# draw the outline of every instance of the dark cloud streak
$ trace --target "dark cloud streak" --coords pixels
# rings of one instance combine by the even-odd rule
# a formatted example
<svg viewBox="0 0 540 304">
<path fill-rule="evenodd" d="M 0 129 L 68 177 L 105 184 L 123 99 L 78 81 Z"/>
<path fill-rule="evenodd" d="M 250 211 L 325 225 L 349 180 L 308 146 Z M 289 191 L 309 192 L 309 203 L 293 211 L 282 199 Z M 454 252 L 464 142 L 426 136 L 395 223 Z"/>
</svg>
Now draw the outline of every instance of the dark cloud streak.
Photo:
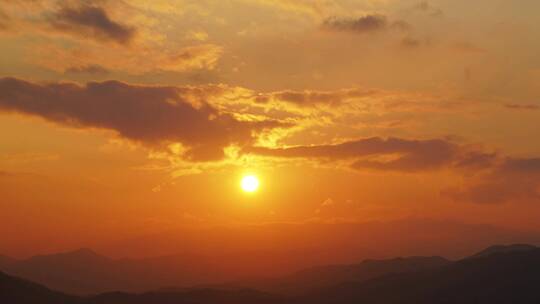
<svg viewBox="0 0 540 304">
<path fill-rule="evenodd" d="M 533 111 L 536 110 L 540 110 L 540 106 L 539 105 L 531 104 L 505 104 L 504 107 L 508 109 L 515 110 L 529 110 Z"/>
<path fill-rule="evenodd" d="M 377 92 L 373 90 L 351 89 L 344 89 L 346 90 L 330 91 L 318 91 L 312 90 L 298 91 L 288 90 L 269 93 L 264 94 L 260 94 L 255 97 L 255 101 L 261 103 L 267 103 L 272 100 L 284 102 L 299 106 L 306 107 L 317 105 L 329 105 L 336 106 L 341 104 L 347 100 L 371 95 Z"/>
<path fill-rule="evenodd" d="M 388 28 L 388 21 L 386 16 L 380 15 L 367 15 L 356 19 L 350 18 L 344 18 L 340 19 L 335 17 L 327 19 L 323 22 L 323 28 L 328 30 L 348 32 L 363 33 L 373 32 L 382 30 Z"/>
<path fill-rule="evenodd" d="M 407 172 L 428 170 L 440 168 L 454 164 L 460 157 L 460 147 L 453 143 L 442 139 L 422 140 L 412 140 L 396 138 L 391 138 L 385 139 L 374 137 L 332 145 L 304 146 L 276 149 L 261 148 L 253 147 L 244 152 L 266 156 L 292 158 L 314 158 L 334 160 L 355 160 L 350 167 L 357 170 L 371 169 L 369 170 L 383 170 Z M 391 160 L 368 159 L 370 157 L 380 157 L 382 156 L 394 156 Z"/>
<path fill-rule="evenodd" d="M 322 28 L 329 31 L 342 32 L 347 32 L 359 34 L 373 33 L 383 31 L 390 29 L 394 29 L 406 31 L 411 29 L 411 25 L 403 20 L 398 20 L 394 22 L 390 22 L 387 16 L 375 14 L 373 15 L 367 15 L 357 18 L 344 18 L 332 17 L 323 21 Z"/>
<path fill-rule="evenodd" d="M 102 66 L 98 65 L 88 65 L 84 66 L 81 66 L 68 68 L 65 72 L 65 73 L 70 74 L 80 74 L 99 75 L 103 75 L 108 74 L 111 72 L 110 71 Z"/>
<path fill-rule="evenodd" d="M 134 37 L 136 33 L 135 28 L 121 24 L 111 19 L 104 8 L 94 6 L 85 5 L 78 7 L 64 7 L 50 17 L 49 23 L 57 30 L 83 36 L 91 35 L 95 39 L 115 42 L 124 45 L 129 43 Z"/>
</svg>

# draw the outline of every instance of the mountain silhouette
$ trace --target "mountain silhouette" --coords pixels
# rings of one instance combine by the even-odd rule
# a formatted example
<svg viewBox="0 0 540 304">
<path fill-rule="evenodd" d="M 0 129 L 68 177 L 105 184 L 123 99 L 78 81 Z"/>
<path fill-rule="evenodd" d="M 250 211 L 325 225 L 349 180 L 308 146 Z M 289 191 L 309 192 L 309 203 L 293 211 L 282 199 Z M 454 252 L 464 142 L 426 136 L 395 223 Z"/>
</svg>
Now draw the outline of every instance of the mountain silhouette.
<svg viewBox="0 0 540 304">
<path fill-rule="evenodd" d="M 108 286 L 117 287 L 116 276 L 113 272 L 115 267 L 113 261 L 105 257 L 99 255 L 89 249 L 81 249 L 76 251 L 49 255 L 38 255 L 25 260 L 20 260 L 7 266 L 1 270 L 9 274 L 25 278 L 45 285 L 50 288 L 66 292 L 78 294 L 91 293 L 95 291 L 107 290 Z"/>
<path fill-rule="evenodd" d="M 502 252 L 480 257 L 465 259 L 432 270 L 388 275 L 362 283 L 348 283 L 335 286 L 311 295 L 304 303 L 351 303 L 351 301 L 376 304 L 441 303 L 449 304 L 488 303 L 492 304 L 505 303 L 540 303 L 540 294 L 537 289 L 540 281 L 540 249 L 535 250 Z"/>
<path fill-rule="evenodd" d="M 164 286 L 188 286 L 202 283 L 217 283 L 226 279 L 225 274 L 221 274 L 218 267 L 197 256 L 179 255 L 140 259 L 112 259 L 100 255 L 89 249 L 80 249 L 70 252 L 47 255 L 39 255 L 23 260 L 12 260 L 4 265 L 0 264 L 0 270 L 8 274 L 28 279 L 44 285 L 50 288 L 71 294 L 84 295 L 116 291 L 141 292 L 160 288 Z"/>
<path fill-rule="evenodd" d="M 249 304 L 274 304 L 281 303 L 285 300 L 280 297 L 248 289 L 232 291 L 228 291 L 207 289 L 193 289 L 180 292 L 149 292 L 138 294 L 133 294 L 121 292 L 112 292 L 90 297 L 72 296 L 51 290 L 41 285 L 22 279 L 4 274 L 0 272 L 0 303 L 19 304 L 158 304 L 211 304 Z"/>
<path fill-rule="evenodd" d="M 540 294 L 537 289 L 540 278 L 540 249 L 531 247 L 528 251 L 521 245 L 490 247 L 483 251 L 490 254 L 476 255 L 454 262 L 435 257 L 426 257 L 400 258 L 389 260 L 368 260 L 357 265 L 317 267 L 291 275 L 310 278 L 316 274 L 328 276 L 325 282 L 304 295 L 276 295 L 252 289 L 220 289 L 214 288 L 180 289 L 176 290 L 166 289 L 142 293 L 113 292 L 92 296 L 72 296 L 51 290 L 41 285 L 0 273 L 0 303 L 33 304 L 215 304 L 338 304 L 360 303 L 381 304 L 464 304 L 483 303 L 498 304 L 509 303 L 532 304 L 540 303 Z M 305 282 L 301 280 L 296 286 L 292 279 L 291 287 L 303 288 Z M 355 275 L 347 274 L 344 282 L 343 272 L 351 271 Z M 83 255 L 90 257 L 96 254 L 85 251 Z M 357 268 L 363 268 L 364 272 L 356 272 Z M 370 275 L 361 275 L 372 271 Z"/>
<path fill-rule="evenodd" d="M 532 245 L 524 244 L 516 244 L 512 245 L 495 245 L 487 248 L 471 256 L 472 257 L 481 257 L 490 255 L 498 253 L 514 252 L 519 251 L 527 251 L 531 250 L 538 249 L 538 247 Z"/>
<path fill-rule="evenodd" d="M 237 288 L 241 286 L 278 294 L 289 295 L 301 295 L 320 288 L 347 282 L 363 282 L 374 278 L 393 273 L 398 273 L 425 270 L 443 266 L 451 262 L 441 257 L 412 257 L 402 258 L 398 258 L 383 260 L 366 260 L 358 264 L 348 265 L 335 265 L 315 267 L 300 271 L 288 276 L 278 278 L 250 280 L 228 284 Z"/>
</svg>

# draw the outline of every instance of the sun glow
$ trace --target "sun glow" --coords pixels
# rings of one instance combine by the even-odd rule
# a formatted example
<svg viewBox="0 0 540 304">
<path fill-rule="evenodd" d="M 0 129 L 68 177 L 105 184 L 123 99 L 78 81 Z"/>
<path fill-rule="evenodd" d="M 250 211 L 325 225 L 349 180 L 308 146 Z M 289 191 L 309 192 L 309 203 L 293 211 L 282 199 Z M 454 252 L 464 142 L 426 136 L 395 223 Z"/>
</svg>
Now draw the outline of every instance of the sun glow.
<svg viewBox="0 0 540 304">
<path fill-rule="evenodd" d="M 257 177 L 253 175 L 246 175 L 248 176 L 244 176 L 241 181 L 241 187 L 243 191 L 251 193 L 257 191 L 257 190 L 259 187 L 259 181 Z"/>
</svg>

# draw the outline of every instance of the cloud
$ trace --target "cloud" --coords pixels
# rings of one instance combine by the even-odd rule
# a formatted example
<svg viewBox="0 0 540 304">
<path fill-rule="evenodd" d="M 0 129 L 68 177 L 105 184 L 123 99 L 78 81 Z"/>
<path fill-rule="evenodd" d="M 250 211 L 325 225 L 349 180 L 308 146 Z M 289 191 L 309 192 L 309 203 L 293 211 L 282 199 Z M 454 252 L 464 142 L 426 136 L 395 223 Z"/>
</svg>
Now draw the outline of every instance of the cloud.
<svg viewBox="0 0 540 304">
<path fill-rule="evenodd" d="M 359 170 L 369 169 L 373 170 L 410 172 L 428 170 L 453 166 L 461 161 L 464 153 L 463 148 L 454 143 L 443 139 L 421 140 L 414 140 L 395 138 L 382 139 L 378 137 L 374 137 L 330 145 L 306 146 L 273 149 L 258 147 L 247 148 L 245 152 L 264 156 L 294 158 L 309 158 L 333 160 L 355 160 L 350 166 L 354 169 Z"/>
<path fill-rule="evenodd" d="M 148 4 L 140 3 L 140 7 L 130 1 L 112 1 L 108 0 L 88 1 L 65 1 L 49 0 L 41 1 L 19 0 L 0 0 L 6 6 L 0 5 L 0 14 L 4 13 L 10 17 L 9 22 L 0 15 L 0 28 L 3 23 L 7 33 L 11 35 L 39 37 L 39 39 L 30 39 L 23 44 L 25 62 L 60 73 L 77 74 L 95 74 L 97 65 L 107 70 L 136 75 L 147 73 L 175 72 L 182 73 L 188 71 L 215 70 L 223 53 L 223 47 L 203 40 L 168 39 L 160 26 L 159 18 L 149 8 Z M 197 32 L 198 37 L 202 38 L 203 32 Z"/>
<path fill-rule="evenodd" d="M 93 64 L 95 65 L 90 64 L 90 65 L 71 67 L 67 69 L 66 69 L 65 73 L 70 74 L 84 74 L 97 75 L 101 75 L 108 74 L 110 71 L 102 66 Z"/>
<path fill-rule="evenodd" d="M 310 15 L 314 17 L 319 17 L 325 15 L 329 12 L 337 10 L 339 6 L 333 1 L 323 0 L 258 0 L 256 1 L 262 4 L 269 5 L 280 8 L 284 10 Z"/>
<path fill-rule="evenodd" d="M 209 36 L 209 35 L 207 32 L 199 30 L 194 30 L 189 32 L 185 35 L 186 39 L 203 42 L 208 40 Z"/>
<path fill-rule="evenodd" d="M 161 54 L 161 55 L 157 61 L 160 69 L 174 71 L 183 71 L 191 69 L 206 69 L 211 70 L 215 68 L 219 59 L 223 51 L 222 47 L 212 44 L 204 44 L 202 45 L 190 46 L 178 49 L 168 54 Z"/>
<path fill-rule="evenodd" d="M 540 110 L 540 106 L 535 104 L 505 104 L 504 107 L 508 109 L 515 110 L 529 110 L 531 111 Z"/>
<path fill-rule="evenodd" d="M 342 18 L 332 17 L 325 20 L 322 25 L 322 28 L 330 31 L 347 32 L 362 34 L 376 32 L 385 30 L 389 28 L 394 28 L 402 30 L 408 30 L 411 26 L 404 21 L 400 20 L 392 23 L 389 22 L 387 17 L 383 15 L 368 15 L 358 18 Z"/>
<path fill-rule="evenodd" d="M 426 1 L 422 1 L 413 7 L 413 9 L 419 11 L 424 12 L 434 17 L 439 17 L 443 15 L 443 11 L 440 9 L 435 7 L 428 2 Z"/>
<path fill-rule="evenodd" d="M 205 92 L 199 92 L 196 105 L 185 96 L 190 90 L 176 87 L 138 86 L 115 81 L 91 82 L 83 86 L 70 83 L 37 84 L 14 78 L 2 78 L 0 82 L 0 111 L 9 111 L 38 116 L 50 121 L 70 127 L 107 129 L 115 131 L 122 137 L 151 146 L 178 142 L 187 147 L 186 158 L 203 161 L 221 159 L 224 155 L 223 149 L 233 144 L 242 145 L 253 144 L 255 133 L 283 125 L 274 121 L 241 121 L 229 114 L 223 114 L 205 101 Z"/>
<path fill-rule="evenodd" d="M 486 174 L 482 175 L 475 180 L 468 180 L 465 186 L 451 188 L 443 191 L 442 194 L 458 201 L 465 201 L 482 204 L 496 204 L 519 200 L 540 200 L 540 158 L 513 158 L 509 157 L 504 159 L 490 171 Z"/>
<path fill-rule="evenodd" d="M 330 206 L 334 204 L 334 201 L 330 198 L 327 199 L 321 203 L 321 207 L 323 207 Z"/>
<path fill-rule="evenodd" d="M 486 49 L 485 49 L 474 44 L 466 41 L 461 41 L 459 42 L 454 43 L 451 45 L 451 49 L 457 52 L 463 53 L 474 54 L 478 54 L 487 53 Z"/>
<path fill-rule="evenodd" d="M 223 47 L 212 44 L 199 45 L 161 49 L 153 47 L 147 48 L 126 48 L 121 52 L 113 51 L 106 45 L 89 48 L 84 45 L 76 47 L 65 48 L 61 46 L 51 45 L 37 45 L 36 47 L 39 51 L 37 55 L 31 58 L 32 63 L 48 69 L 64 73 L 74 68 L 79 69 L 94 66 L 100 66 L 107 70 L 122 71 L 137 75 L 150 72 L 178 72 L 197 71 L 197 72 L 214 70 L 223 52 Z M 50 60 L 51 56 L 58 60 Z"/>
<path fill-rule="evenodd" d="M 457 168 L 461 168 L 472 169 L 476 170 L 494 167 L 498 160 L 499 156 L 495 153 L 489 153 L 478 151 L 472 151 L 463 155 L 455 164 Z"/>
<path fill-rule="evenodd" d="M 18 153 L 0 154 L 0 161 L 3 163 L 24 163 L 46 161 L 51 161 L 59 159 L 60 156 L 56 154 L 42 153 L 38 153 L 34 152 L 32 153 L 28 152 L 26 153 Z"/>
<path fill-rule="evenodd" d="M 323 91 L 310 90 L 298 91 L 288 90 L 256 95 L 255 101 L 261 103 L 269 103 L 271 100 L 293 104 L 300 106 L 327 105 L 338 105 L 350 99 L 372 95 L 376 91 L 372 90 L 352 89 L 343 89 L 345 90 Z"/>
<path fill-rule="evenodd" d="M 341 220 L 344 221 L 354 221 L 355 214 L 356 216 L 360 210 L 359 205 L 352 200 L 343 200 L 338 201 L 331 198 L 328 198 L 321 203 L 315 211 L 315 213 L 319 219 L 326 218 L 337 221 Z"/>
<path fill-rule="evenodd" d="M 503 175 L 526 175 L 532 177 L 540 177 L 540 158 L 508 158 L 503 164 L 500 168 L 500 172 Z"/>
<path fill-rule="evenodd" d="M 402 46 L 406 48 L 416 48 L 421 46 L 422 45 L 422 41 L 419 40 L 414 38 L 408 37 L 406 37 L 402 39 L 400 43 L 401 45 Z"/>
<path fill-rule="evenodd" d="M 0 31 L 5 30 L 9 28 L 10 17 L 0 8 Z"/>
<path fill-rule="evenodd" d="M 485 204 L 495 204 L 523 200 L 540 201 L 540 158 L 521 158 L 505 157 L 496 153 L 486 152 L 479 148 L 459 144 L 446 139 L 415 140 L 411 139 L 391 138 L 385 139 L 374 137 L 330 145 L 302 146 L 283 148 L 248 147 L 244 149 L 244 153 L 269 157 L 284 158 L 311 159 L 317 160 L 321 163 L 344 162 L 349 168 L 359 171 L 388 171 L 406 173 L 424 172 L 438 170 L 447 170 L 462 177 L 464 181 L 462 186 L 453 187 L 440 191 L 442 195 L 457 201 Z"/>
<path fill-rule="evenodd" d="M 464 185 L 441 190 L 442 195 L 458 201 L 486 204 L 495 204 L 518 200 L 540 200 L 540 158 L 521 158 L 505 157 L 496 153 L 486 152 L 479 148 L 462 145 L 446 139 L 437 139 L 421 140 L 394 138 L 385 139 L 374 137 L 330 145 L 302 146 L 283 148 L 247 147 L 242 152 L 255 155 L 280 158 L 313 159 L 322 163 L 337 162 L 344 162 L 349 168 L 359 171 L 388 171 L 406 173 L 422 172 L 447 169 L 464 179 Z"/>
<path fill-rule="evenodd" d="M 397 171 L 408 172 L 429 170 L 436 169 L 451 165 L 458 158 L 459 148 L 453 143 L 443 140 L 436 139 L 434 140 L 407 140 L 391 138 L 379 143 L 383 149 L 381 154 L 399 154 L 395 159 L 387 160 L 359 160 L 352 164 L 352 168 L 359 170 L 368 169 L 390 171 Z"/>
<path fill-rule="evenodd" d="M 90 36 L 95 39 L 105 41 L 112 41 L 124 45 L 129 43 L 135 36 L 136 32 L 135 28 L 121 24 L 111 19 L 105 9 L 100 7 L 88 5 L 84 5 L 79 7 L 63 7 L 52 15 L 49 22 L 56 30 L 73 34 L 80 36 Z"/>
<path fill-rule="evenodd" d="M 328 30 L 348 32 L 363 33 L 378 31 L 384 29 L 388 26 L 388 22 L 386 17 L 382 15 L 368 15 L 355 19 L 351 18 L 345 19 L 340 19 L 336 17 L 330 18 L 325 20 L 322 27 Z"/>
</svg>

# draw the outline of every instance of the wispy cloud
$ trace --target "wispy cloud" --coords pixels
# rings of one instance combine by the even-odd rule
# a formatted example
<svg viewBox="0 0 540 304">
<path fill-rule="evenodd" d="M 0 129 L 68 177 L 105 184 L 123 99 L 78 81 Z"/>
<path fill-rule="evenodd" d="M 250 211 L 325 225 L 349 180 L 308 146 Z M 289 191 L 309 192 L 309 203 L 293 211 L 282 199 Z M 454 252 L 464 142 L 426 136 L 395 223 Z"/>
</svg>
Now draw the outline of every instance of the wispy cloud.
<svg viewBox="0 0 540 304">
<path fill-rule="evenodd" d="M 102 7 L 87 5 L 83 5 L 78 7 L 63 7 L 52 15 L 49 20 L 54 29 L 76 35 L 93 37 L 94 39 L 110 41 L 125 45 L 131 42 L 136 34 L 136 28 L 125 25 L 111 19 L 106 10 Z"/>
<path fill-rule="evenodd" d="M 531 111 L 540 110 L 540 106 L 535 104 L 505 104 L 504 107 L 511 110 L 520 110 Z"/>
<path fill-rule="evenodd" d="M 392 22 L 388 20 L 388 17 L 384 15 L 375 14 L 373 15 L 367 15 L 357 18 L 346 18 L 332 17 L 325 20 L 322 25 L 322 28 L 326 30 L 340 32 L 346 32 L 362 34 L 377 32 L 393 28 L 401 30 L 407 30 L 411 27 L 407 22 L 400 20 Z"/>
</svg>

